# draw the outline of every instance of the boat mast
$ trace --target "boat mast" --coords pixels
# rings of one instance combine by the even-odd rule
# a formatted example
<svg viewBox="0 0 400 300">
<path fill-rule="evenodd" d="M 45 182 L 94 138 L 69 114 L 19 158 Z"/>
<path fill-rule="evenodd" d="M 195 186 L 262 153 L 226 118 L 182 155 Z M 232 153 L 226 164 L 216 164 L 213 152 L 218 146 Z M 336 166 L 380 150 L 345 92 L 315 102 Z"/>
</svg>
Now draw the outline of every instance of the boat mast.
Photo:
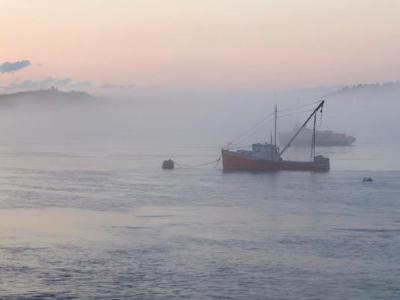
<svg viewBox="0 0 400 300">
<path fill-rule="evenodd" d="M 277 104 L 275 104 L 274 115 L 275 119 L 274 132 L 274 144 L 276 148 L 277 146 Z"/>
<path fill-rule="evenodd" d="M 314 114 L 313 123 L 313 132 L 312 137 L 311 152 L 310 159 L 313 161 L 315 157 L 316 138 L 316 114 Z"/>
<path fill-rule="evenodd" d="M 320 108 L 321 110 L 325 102 L 323 99 L 320 103 L 314 110 L 307 119 L 298 130 L 295 134 L 284 147 L 279 154 L 280 157 L 283 153 L 284 153 L 301 131 L 307 124 L 312 117 L 317 113 Z"/>
</svg>

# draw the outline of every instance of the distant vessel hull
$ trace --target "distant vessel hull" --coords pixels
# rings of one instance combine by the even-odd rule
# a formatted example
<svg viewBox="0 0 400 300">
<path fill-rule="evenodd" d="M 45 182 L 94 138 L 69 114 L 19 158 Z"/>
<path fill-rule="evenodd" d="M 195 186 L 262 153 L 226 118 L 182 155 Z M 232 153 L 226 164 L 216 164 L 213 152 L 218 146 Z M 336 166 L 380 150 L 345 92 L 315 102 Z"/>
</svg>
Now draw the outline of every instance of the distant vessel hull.
<svg viewBox="0 0 400 300">
<path fill-rule="evenodd" d="M 332 131 L 326 130 L 328 131 L 320 131 L 316 130 L 316 146 L 324 147 L 341 146 L 349 146 L 355 142 L 356 138 L 352 136 L 347 135 L 343 133 L 336 133 Z M 312 139 L 312 131 L 305 129 L 298 137 L 298 138 L 291 143 L 291 146 L 309 146 Z M 291 137 L 292 137 L 293 133 L 280 133 L 279 137 L 280 139 L 280 143 L 285 144 L 289 142 Z"/>
<path fill-rule="evenodd" d="M 287 171 L 313 171 L 324 172 L 329 171 L 330 166 L 329 163 L 329 159 L 322 157 L 316 157 L 314 161 L 294 161 L 280 160 L 276 161 L 255 159 L 246 157 L 236 152 L 228 150 L 222 150 L 222 155 L 223 171 L 242 171 L 265 172 L 270 172 L 286 170 Z"/>
</svg>

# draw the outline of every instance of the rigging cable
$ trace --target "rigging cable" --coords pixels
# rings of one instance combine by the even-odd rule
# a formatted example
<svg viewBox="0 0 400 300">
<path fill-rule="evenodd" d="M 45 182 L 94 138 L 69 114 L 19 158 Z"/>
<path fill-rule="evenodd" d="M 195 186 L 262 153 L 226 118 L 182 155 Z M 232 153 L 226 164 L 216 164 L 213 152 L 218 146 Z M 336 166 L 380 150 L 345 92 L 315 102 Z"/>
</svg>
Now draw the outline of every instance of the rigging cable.
<svg viewBox="0 0 400 300">
<path fill-rule="evenodd" d="M 322 127 L 323 115 L 323 110 L 321 107 L 319 121 L 317 125 L 317 128 L 321 128 Z"/>
<path fill-rule="evenodd" d="M 313 111 L 315 109 L 307 109 L 309 110 L 298 111 L 286 114 L 280 115 L 278 115 L 278 118 L 281 118 L 297 114 L 309 112 Z"/>
<path fill-rule="evenodd" d="M 274 118 L 274 113 L 272 113 L 267 116 L 267 118 L 252 126 L 252 127 L 241 134 L 236 138 L 235 137 L 232 141 L 225 145 L 224 149 L 230 149 L 234 147 L 235 146 L 239 146 L 240 144 L 239 143 L 244 141 L 246 137 L 247 139 L 251 136 L 255 135 L 256 132 L 261 126 L 270 121 Z M 290 116 L 297 114 L 309 112 L 313 111 L 313 109 L 310 109 L 299 111 L 298 110 L 305 107 L 314 106 L 315 104 L 320 102 L 320 100 L 307 104 L 298 106 L 294 108 L 290 109 L 280 109 L 279 112 L 288 112 L 288 113 L 280 115 L 278 114 L 277 118 L 282 118 Z"/>
<path fill-rule="evenodd" d="M 321 101 L 319 100 L 317 101 L 315 101 L 311 103 L 297 106 L 293 108 L 281 109 L 279 109 L 280 112 L 291 111 L 295 111 L 299 109 L 311 106 L 313 106 Z"/>
<path fill-rule="evenodd" d="M 254 134 L 254 132 L 258 129 L 263 125 L 268 122 L 272 120 L 273 118 L 274 113 L 272 113 L 269 115 L 261 121 L 257 123 L 234 139 L 223 148 L 230 148 L 230 147 L 238 144 L 238 142 L 242 141 L 244 137 Z"/>
</svg>

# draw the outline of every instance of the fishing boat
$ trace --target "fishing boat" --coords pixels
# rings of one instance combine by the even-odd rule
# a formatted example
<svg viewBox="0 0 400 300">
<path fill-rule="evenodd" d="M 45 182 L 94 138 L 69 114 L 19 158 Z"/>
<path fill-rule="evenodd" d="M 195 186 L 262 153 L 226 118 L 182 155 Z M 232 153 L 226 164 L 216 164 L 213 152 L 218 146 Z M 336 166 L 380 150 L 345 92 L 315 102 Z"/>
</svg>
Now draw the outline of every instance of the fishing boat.
<svg viewBox="0 0 400 300">
<path fill-rule="evenodd" d="M 263 172 L 287 170 L 288 171 L 329 171 L 330 165 L 329 159 L 321 155 L 316 155 L 315 151 L 316 141 L 316 118 L 318 112 L 322 113 L 322 109 L 325 102 L 321 101 L 300 127 L 281 150 L 279 148 L 277 144 L 277 107 L 275 106 L 275 114 L 274 143 L 259 143 L 253 144 L 251 150 L 233 150 L 226 148 L 222 148 L 222 162 L 224 171 L 246 171 Z M 311 145 L 310 161 L 294 161 L 282 159 L 282 156 L 299 134 L 307 125 L 312 118 L 313 120 L 313 131 Z"/>
</svg>

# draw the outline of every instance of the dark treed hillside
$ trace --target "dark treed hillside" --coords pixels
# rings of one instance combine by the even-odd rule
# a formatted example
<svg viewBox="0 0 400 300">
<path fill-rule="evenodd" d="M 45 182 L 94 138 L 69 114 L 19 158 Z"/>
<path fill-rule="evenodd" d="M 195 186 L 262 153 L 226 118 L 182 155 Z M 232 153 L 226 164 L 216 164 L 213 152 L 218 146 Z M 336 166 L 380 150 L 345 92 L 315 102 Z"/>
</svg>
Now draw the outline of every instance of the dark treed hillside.
<svg viewBox="0 0 400 300">
<path fill-rule="evenodd" d="M 387 97 L 391 98 L 400 96 L 400 81 L 393 82 L 380 83 L 368 84 L 360 84 L 342 87 L 342 88 L 332 93 L 328 94 L 328 98 L 345 97 L 356 97 L 358 96 L 370 98 L 382 97 Z"/>
<path fill-rule="evenodd" d="M 41 106 L 52 107 L 85 104 L 93 102 L 100 99 L 85 92 L 77 91 L 61 91 L 55 88 L 52 88 L 47 90 L 27 91 L 20 92 L 0 95 L 0 107 L 5 108 L 9 107 L 13 107 L 21 105 L 27 106 L 34 106 L 39 105 Z"/>
</svg>

